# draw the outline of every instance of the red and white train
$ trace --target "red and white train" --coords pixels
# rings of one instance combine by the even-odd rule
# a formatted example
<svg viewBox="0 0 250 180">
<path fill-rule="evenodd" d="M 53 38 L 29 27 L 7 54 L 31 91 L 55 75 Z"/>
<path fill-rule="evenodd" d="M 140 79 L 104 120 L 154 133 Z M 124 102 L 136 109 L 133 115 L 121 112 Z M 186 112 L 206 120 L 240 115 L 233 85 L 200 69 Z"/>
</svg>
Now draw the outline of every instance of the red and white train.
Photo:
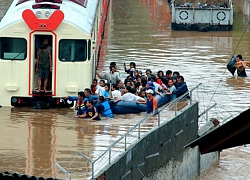
<svg viewBox="0 0 250 180">
<path fill-rule="evenodd" d="M 0 104 L 3 106 L 32 106 L 36 107 L 36 103 L 43 102 L 38 106 L 45 107 L 65 106 L 66 107 L 73 106 L 73 102 L 63 100 L 63 97 L 69 95 L 76 95 L 78 91 L 90 86 L 95 74 L 102 36 L 104 32 L 104 26 L 108 11 L 110 0 L 14 0 L 5 14 L 0 23 L 0 78 L 1 82 L 0 95 Z M 35 70 L 35 66 L 37 59 L 37 53 L 40 44 L 46 40 L 51 48 L 52 60 L 52 69 L 49 80 L 49 92 L 35 92 L 38 85 L 38 76 Z"/>
</svg>

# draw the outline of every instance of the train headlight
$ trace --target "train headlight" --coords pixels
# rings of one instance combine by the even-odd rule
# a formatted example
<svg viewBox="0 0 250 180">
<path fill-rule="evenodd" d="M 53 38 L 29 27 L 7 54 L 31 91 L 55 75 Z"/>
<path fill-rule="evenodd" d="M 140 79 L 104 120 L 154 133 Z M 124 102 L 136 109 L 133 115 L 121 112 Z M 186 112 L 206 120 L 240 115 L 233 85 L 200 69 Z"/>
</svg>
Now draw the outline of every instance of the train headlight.
<svg viewBox="0 0 250 180">
<path fill-rule="evenodd" d="M 36 14 L 37 18 L 41 18 L 42 16 L 42 12 L 40 11 L 38 11 L 34 14 Z"/>
<path fill-rule="evenodd" d="M 48 17 L 46 18 L 50 17 L 51 13 L 50 11 L 46 11 L 45 13 L 45 17 Z"/>
</svg>

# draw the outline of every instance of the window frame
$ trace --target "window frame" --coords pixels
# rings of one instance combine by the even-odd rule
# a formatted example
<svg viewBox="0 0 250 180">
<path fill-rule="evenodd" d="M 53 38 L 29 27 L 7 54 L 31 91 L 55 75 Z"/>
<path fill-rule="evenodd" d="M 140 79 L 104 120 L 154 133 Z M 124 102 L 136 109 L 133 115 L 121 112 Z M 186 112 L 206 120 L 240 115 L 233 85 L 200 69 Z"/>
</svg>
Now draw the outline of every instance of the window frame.
<svg viewBox="0 0 250 180">
<path fill-rule="evenodd" d="M 27 59 L 27 45 L 28 43 L 26 39 L 25 38 L 17 37 L 0 37 L 0 59 L 3 60 L 7 60 L 14 61 L 12 60 L 19 61 L 23 61 Z M 4 39 L 4 38 L 8 39 L 12 39 L 13 41 L 15 40 L 19 40 L 24 41 L 24 44 L 21 44 L 21 43 L 17 46 L 24 47 L 26 47 L 20 52 L 2 52 L 2 39 Z M 4 54 L 7 53 L 9 54 L 5 56 L 11 56 L 12 53 L 13 57 L 11 58 L 5 58 Z M 23 54 L 23 58 L 17 58 L 18 56 L 22 56 Z M 11 42 L 14 43 L 16 42 Z"/>
</svg>

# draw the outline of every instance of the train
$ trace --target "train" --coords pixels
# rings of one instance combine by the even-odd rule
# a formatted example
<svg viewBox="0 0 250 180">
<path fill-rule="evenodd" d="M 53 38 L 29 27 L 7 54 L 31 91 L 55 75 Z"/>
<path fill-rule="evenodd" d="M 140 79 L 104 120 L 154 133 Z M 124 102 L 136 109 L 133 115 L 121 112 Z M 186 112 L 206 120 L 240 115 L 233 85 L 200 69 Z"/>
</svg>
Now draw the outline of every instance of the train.
<svg viewBox="0 0 250 180">
<path fill-rule="evenodd" d="M 64 99 L 65 96 L 72 95 L 77 95 L 77 92 L 91 85 L 92 80 L 95 76 L 95 71 L 97 67 L 105 23 L 109 10 L 110 0 L 14 0 L 11 4 L 0 22 L 0 66 L 1 72 L 0 77 L 1 81 L 0 96 L 0 104 L 3 106 L 13 106 L 15 107 L 28 106 L 35 108 L 66 107 L 72 107 L 75 103 Z M 46 87 L 37 91 L 38 85 L 38 74 L 36 70 L 37 64 L 38 52 L 42 44 L 46 49 L 50 51 L 51 57 L 51 67 Z"/>
</svg>

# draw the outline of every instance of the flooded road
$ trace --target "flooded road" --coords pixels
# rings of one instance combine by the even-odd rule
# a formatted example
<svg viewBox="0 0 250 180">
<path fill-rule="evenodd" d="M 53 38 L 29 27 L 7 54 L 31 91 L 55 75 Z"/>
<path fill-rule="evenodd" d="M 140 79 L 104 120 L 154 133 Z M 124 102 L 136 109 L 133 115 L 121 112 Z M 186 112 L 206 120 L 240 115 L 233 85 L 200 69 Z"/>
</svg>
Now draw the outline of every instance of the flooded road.
<svg viewBox="0 0 250 180">
<path fill-rule="evenodd" d="M 170 10 L 166 0 L 129 0 L 127 1 L 113 1 L 106 26 L 108 31 L 105 35 L 102 47 L 102 56 L 99 72 L 107 71 L 110 62 L 116 61 L 122 77 L 127 76 L 123 71 L 123 63 L 136 62 L 137 68 L 144 72 L 148 68 L 155 72 L 159 70 L 165 70 L 179 71 L 184 77 L 189 87 L 202 83 L 205 88 L 205 94 L 218 103 L 218 112 L 222 111 L 233 115 L 237 114 L 249 108 L 250 100 L 247 96 L 250 86 L 250 78 L 233 77 L 226 69 L 226 64 L 233 54 L 242 54 L 245 60 L 250 60 L 249 29 L 243 34 L 249 19 L 241 14 L 235 14 L 234 25 L 234 30 L 229 32 L 172 31 Z M 0 144 L 0 152 L 1 156 L 0 163 L 0 172 L 9 171 L 45 177 L 57 176 L 56 162 L 72 172 L 77 172 L 77 177 L 85 177 L 84 172 L 88 175 L 89 165 L 75 154 L 79 151 L 83 153 L 91 159 L 97 156 L 135 124 L 135 120 L 140 120 L 144 114 L 132 115 L 118 115 L 112 120 L 104 119 L 96 123 L 77 120 L 72 118 L 75 113 L 73 109 L 57 109 L 41 110 L 26 108 L 1 107 L 0 112 Z M 249 173 L 250 149 L 246 147 L 238 147 L 222 151 L 220 161 L 196 179 L 247 179 Z M 0 8 L 0 20 L 8 7 L 10 0 L 2 0 Z M 74 160 L 78 164 L 69 164 Z M 250 75 L 250 68 L 245 71 Z"/>
</svg>

